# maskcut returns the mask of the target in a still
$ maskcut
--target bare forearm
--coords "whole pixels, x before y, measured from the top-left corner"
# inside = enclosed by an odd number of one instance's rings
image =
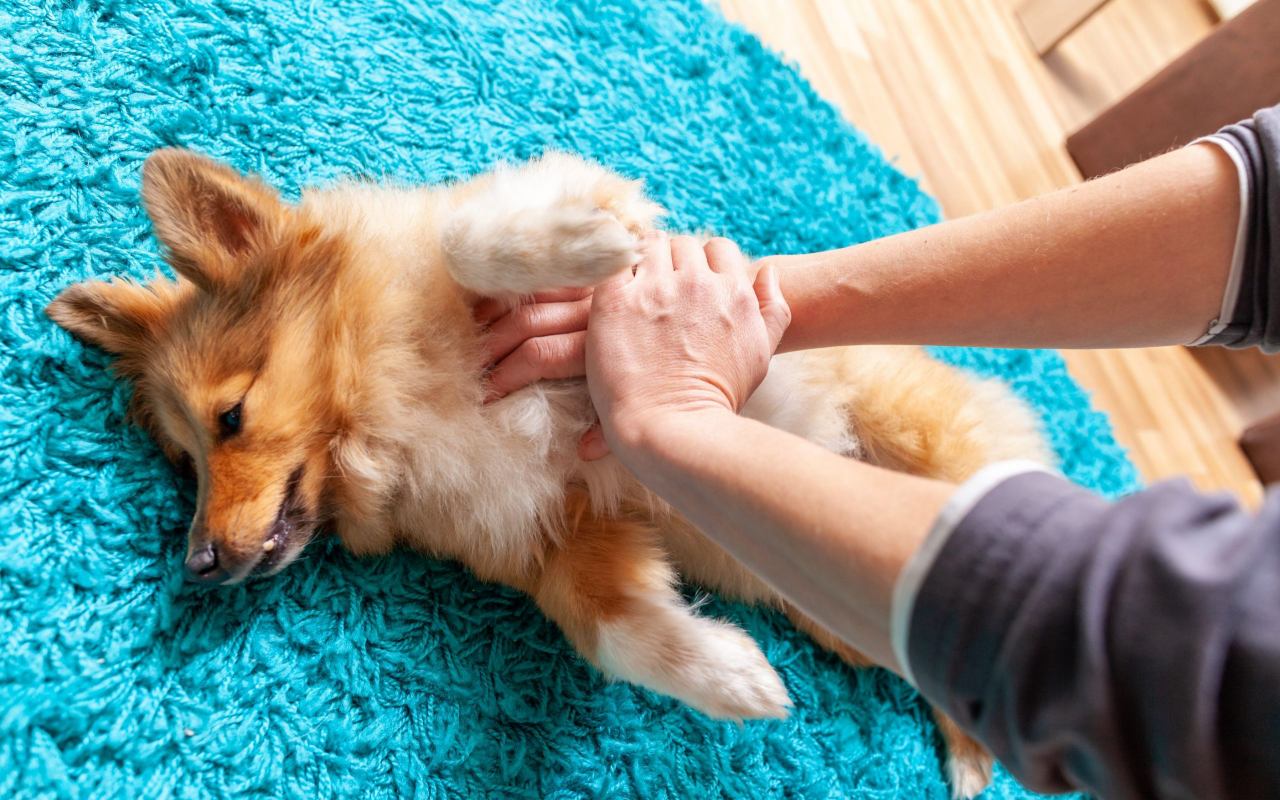
[[[838,456],[797,437],[722,411],[692,414],[676,414],[648,426],[620,455],[638,477],[725,549],[801,609],[878,662],[897,669],[889,637],[891,596],[897,575],[923,539],[954,486],[891,472]]]
[[[1202,334],[1217,314],[1229,271],[1239,213],[1239,186],[1234,164],[1217,147],[1203,144],[1175,151],[1103,178],[1013,206],[841,250],[804,256],[770,257],[782,274],[783,289],[794,315],[781,350],[859,343],[911,343],[1019,347],[1141,346],[1190,342]]]

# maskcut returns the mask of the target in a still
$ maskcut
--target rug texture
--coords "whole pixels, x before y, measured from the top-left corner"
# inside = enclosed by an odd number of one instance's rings
[[[41,313],[54,294],[72,281],[120,273],[144,278],[163,266],[138,198],[140,164],[153,148],[184,144],[261,174],[294,197],[299,185],[356,176],[429,183],[467,177],[499,159],[524,159],[551,147],[577,151],[646,182],[677,228],[719,231],[756,254],[827,249],[931,223],[938,207],[775,56],[699,0],[447,0],[69,0],[62,2],[0,1],[0,583],[0,797],[342,797],[945,798],[938,738],[924,705],[907,685],[880,670],[854,672],[792,630],[778,615],[711,600],[705,612],[735,619],[759,639],[796,701],[790,720],[739,725],[715,722],[650,692],[604,682],[521,595],[411,554],[360,562],[325,544],[274,580],[210,592],[182,583],[181,554],[192,498],[149,441],[123,418],[129,389],[112,378],[107,357],[72,340]],[[1112,496],[1135,487],[1134,471],[1055,353],[946,350],[938,357],[1007,381],[1040,411],[1068,476]],[[1002,773],[987,797],[1028,796]]]

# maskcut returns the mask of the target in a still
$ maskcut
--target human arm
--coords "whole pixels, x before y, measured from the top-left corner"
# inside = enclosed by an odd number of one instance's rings
[[[1048,473],[1024,473],[1007,479],[968,509],[956,508],[957,487],[896,473],[835,456],[802,440],[723,410],[656,418],[614,445],[639,478],[809,616],[877,662],[910,675],[924,694],[988,747],[1024,784],[1044,792],[1086,788],[1101,797],[1269,797],[1280,789],[1280,599],[1280,497],[1273,497],[1255,518],[1224,497],[1204,497],[1184,484],[1166,484],[1113,504]],[[927,565],[917,565],[924,542],[942,532],[935,522],[941,509],[957,510],[961,517]],[[897,588],[909,564],[926,573],[904,627]]]
[[[890,641],[890,612],[895,578],[930,530],[936,515],[956,488],[952,485],[885,470],[834,454],[800,438],[750,419],[715,410],[696,414],[682,413],[656,419],[623,434],[626,465],[649,487],[806,614],[880,664],[901,672]]]
[[[1172,152],[1111,175],[1013,205],[835,251],[799,256],[773,256],[764,260],[780,270],[784,291],[793,307],[794,321],[780,349],[791,350],[851,343],[916,343],[1012,347],[1125,347],[1189,342],[1202,335],[1217,313],[1231,263],[1239,213],[1238,177],[1232,161],[1215,145],[1200,144]]]
[[[1012,347],[1113,347],[1189,343],[1202,336],[1217,316],[1230,271],[1241,207],[1237,169],[1221,147],[1206,143],[1184,148],[1096,180],[1004,208],[833,251],[791,256],[768,256],[758,263],[777,269],[794,318],[779,348],[784,351],[850,344],[945,344]],[[569,290],[543,296],[500,317],[495,306],[484,320],[494,322],[490,346],[495,390],[502,395],[538,379],[582,374],[589,299],[588,292]]]
[[[623,274],[596,289],[586,347],[589,386],[608,441],[631,471],[702,530],[712,532],[719,543],[808,614],[885,665],[894,667],[888,624],[894,577],[922,539],[954,486],[887,471],[837,455],[800,438],[736,415],[768,370],[769,358],[785,329],[790,314],[768,270],[758,276],[733,243],[716,239],[703,247],[687,236],[669,240],[659,233],[648,240],[635,275]]]
[[[1225,498],[1206,498],[1183,486],[1161,486],[1113,505],[1048,473],[1009,475],[1007,465],[993,465],[959,488],[855,463],[733,414],[754,383],[739,365],[759,362],[758,319],[752,347],[734,346],[736,325],[724,326],[725,312],[700,301],[671,306],[650,302],[643,290],[619,303],[616,284],[598,290],[587,345],[589,381],[609,444],[638,477],[787,598],[851,645],[909,676],[931,700],[978,737],[1027,785],[1042,790],[1088,789],[1104,797],[1273,796],[1280,787],[1280,767],[1272,756],[1280,743],[1280,500],[1253,518]]]
[[[923,693],[984,744],[1026,785],[1042,791],[1088,790],[1102,797],[1270,797],[1280,789],[1280,601],[1280,498],[1273,498],[1255,518],[1224,497],[1204,497],[1184,484],[1164,484],[1113,505],[1049,473],[1024,473],[1004,481],[964,512],[928,565],[904,631],[895,611],[900,577],[937,530],[938,510],[953,507],[957,488],[839,458],[794,437],[726,412],[663,418],[616,448],[643,481],[795,604],[842,639],[897,672],[908,671]],[[905,653],[893,647],[895,635],[906,644]]]
[[[795,317],[780,350],[854,343],[914,343],[1014,347],[1121,347],[1190,343],[1280,348],[1280,282],[1268,278],[1280,274],[1280,109],[1278,105],[1204,140],[1101,178],[1004,208],[840,250],[801,256],[774,256],[764,260],[778,269]]]
[[[1274,107],[1199,143],[1091,182],[1002,209],[839,250],[800,256],[769,256],[760,261],[778,269],[794,318],[780,349],[793,350],[836,344],[897,343],[1074,347],[1187,343],[1280,348],[1280,279],[1280,222],[1280,107]],[[570,291],[543,298],[501,317],[493,305],[481,317],[494,325],[490,344],[495,392],[501,395],[541,378],[582,375],[589,293]]]

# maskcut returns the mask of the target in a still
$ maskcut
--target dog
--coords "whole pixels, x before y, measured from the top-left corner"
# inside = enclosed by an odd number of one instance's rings
[[[868,661],[788,603],[650,493],[613,458],[587,463],[577,458],[576,443],[595,418],[582,380],[543,382],[486,404],[484,332],[470,312],[479,298],[517,299],[543,289],[590,286],[637,263],[639,239],[662,214],[637,183],[577,157],[555,152],[523,165],[502,165],[470,181],[428,189],[352,183],[304,192],[297,205],[287,204],[264,183],[187,150],[153,152],[143,167],[142,198],[177,279],[89,281],[67,287],[46,309],[69,332],[116,355],[115,371],[135,384],[130,416],[151,434],[169,459],[193,468],[199,490],[184,563],[193,579],[228,584],[283,570],[323,528],[359,556],[383,555],[400,546],[463,563],[482,579],[507,584],[528,594],[581,654],[606,674],[679,699],[716,719],[785,717],[789,693],[754,641],[734,625],[698,615],[676,588],[680,577],[737,599],[782,609],[797,627],[855,667]],[[742,413],[851,457],[918,475],[959,482],[986,464],[1008,458],[1051,459],[1033,415],[999,383],[972,379],[910,347],[853,347],[779,355]],[[939,713],[953,794],[971,797],[991,780],[991,755]]]

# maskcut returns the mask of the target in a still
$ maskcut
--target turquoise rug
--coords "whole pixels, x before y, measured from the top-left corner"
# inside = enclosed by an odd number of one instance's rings
[[[138,196],[139,168],[151,149],[176,143],[209,152],[295,193],[299,184],[359,175],[431,183],[467,176],[500,158],[525,159],[551,146],[578,151],[646,181],[679,228],[721,231],[757,254],[825,249],[934,222],[938,208],[773,54],[697,0],[455,1],[147,0],[0,1],[0,587],[0,797],[49,798],[352,797],[945,798],[936,732],[915,692],[883,671],[850,671],[771,614],[713,601],[707,611],[736,619],[761,640],[797,704],[790,720],[740,725],[712,722],[655,694],[600,679],[522,596],[410,554],[362,562],[324,545],[275,580],[208,592],[182,583],[180,559],[192,498],[147,439],[123,419],[128,389],[111,378],[104,354],[81,347],[42,315],[57,290],[89,276],[148,275],[161,266]],[[1112,495],[1135,487],[1135,472],[1054,353],[944,350],[941,358],[1008,381],[1041,411],[1070,477]],[[1003,773],[987,797],[1028,796]]]

